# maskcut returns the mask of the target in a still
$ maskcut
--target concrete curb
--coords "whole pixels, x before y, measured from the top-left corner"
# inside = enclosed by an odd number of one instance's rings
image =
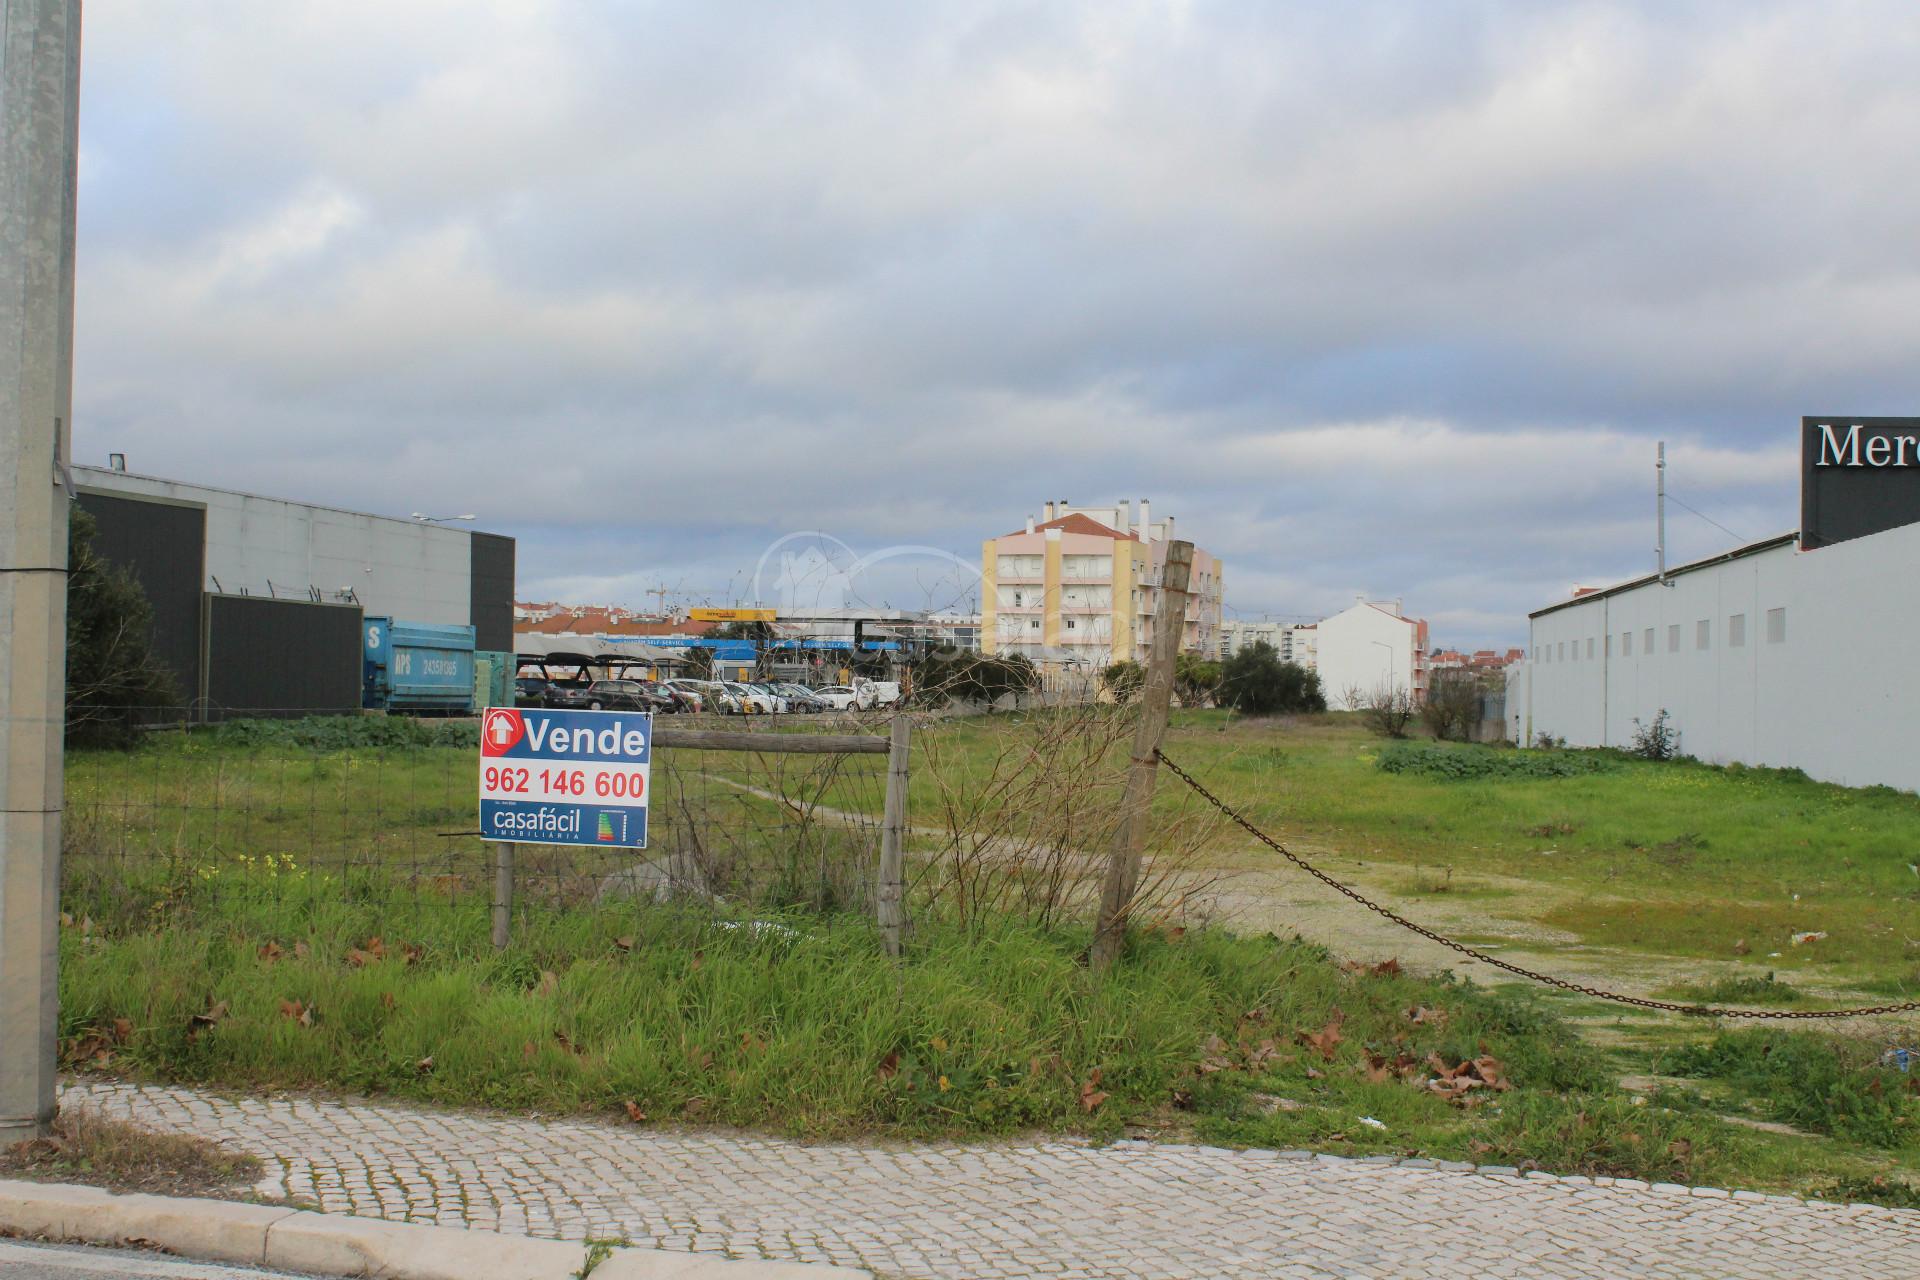
[[[459,1228],[403,1223],[219,1200],[116,1194],[81,1185],[0,1180],[0,1233],[103,1245],[152,1247],[193,1260],[260,1265],[323,1275],[401,1280],[567,1280],[580,1274],[590,1255],[588,1245]],[[591,1271],[595,1280],[873,1280],[868,1271],[812,1264],[725,1259],[707,1255],[625,1247],[612,1249]]]

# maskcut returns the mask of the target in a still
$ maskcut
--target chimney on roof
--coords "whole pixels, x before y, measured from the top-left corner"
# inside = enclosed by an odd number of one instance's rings
[[[1129,500],[1121,499],[1116,501],[1117,531],[1123,535],[1130,531],[1130,524],[1131,514]]]
[[[1044,520],[1049,521],[1055,519],[1055,505],[1053,501],[1049,500],[1044,503],[1043,509],[1044,513]]]
[[[1151,529],[1150,506],[1149,500],[1143,497],[1139,504],[1139,513],[1138,534],[1142,542],[1151,541]]]
[[[1026,525],[1025,532],[1031,535],[1035,530],[1035,519],[1030,513],[1026,519]]]

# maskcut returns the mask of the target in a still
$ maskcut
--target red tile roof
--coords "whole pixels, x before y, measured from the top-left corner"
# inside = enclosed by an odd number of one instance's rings
[[[551,635],[577,634],[582,635],[600,634],[636,636],[705,635],[712,629],[712,624],[701,622],[672,622],[617,620],[607,610],[589,609],[578,615],[562,613],[535,622],[518,624],[515,629],[519,633]]]
[[[1056,528],[1068,533],[1082,534],[1119,540],[1140,541],[1133,532],[1121,533],[1081,513],[1076,512],[1035,526],[1035,532]],[[1013,536],[1027,532],[1023,528],[1002,536]]]

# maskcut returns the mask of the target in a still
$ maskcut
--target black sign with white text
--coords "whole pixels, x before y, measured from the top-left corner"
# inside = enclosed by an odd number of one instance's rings
[[[1888,417],[1805,416],[1803,420],[1801,547],[1811,549],[1920,522],[1920,417]]]

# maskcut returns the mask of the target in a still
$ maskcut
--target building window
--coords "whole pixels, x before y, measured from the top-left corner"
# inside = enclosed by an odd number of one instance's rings
[[[1071,618],[1065,620],[1065,629],[1071,630],[1076,628],[1076,620]]]
[[[1558,657],[1561,661],[1565,659],[1565,650],[1566,646],[1564,640],[1558,643]]]
[[[1696,622],[1696,649],[1703,651],[1711,648],[1711,624],[1710,619],[1701,619]]]
[[[1041,621],[1037,619],[1034,619],[1029,621],[1029,628],[1032,630],[1037,630],[1041,629]]]
[[[1656,644],[1656,633],[1655,628],[1649,627],[1644,630],[1643,641],[1643,653],[1650,656],[1655,652]]]
[[[1727,643],[1730,648],[1744,647],[1746,619],[1745,614],[1735,614],[1730,616],[1727,635]]]
[[[1595,640],[1590,636],[1586,642],[1586,657],[1590,660],[1596,656],[1596,647]]]
[[[1622,642],[1621,649],[1621,654],[1623,657],[1632,656],[1633,650],[1633,636],[1631,631],[1623,631],[1621,638]]]
[[[1767,641],[1770,644],[1784,643],[1786,636],[1786,611],[1783,607],[1768,610],[1766,615]]]
[[[1680,641],[1681,629],[1679,624],[1670,624],[1668,628],[1667,643],[1668,652],[1673,653],[1678,652],[1680,648]]]

